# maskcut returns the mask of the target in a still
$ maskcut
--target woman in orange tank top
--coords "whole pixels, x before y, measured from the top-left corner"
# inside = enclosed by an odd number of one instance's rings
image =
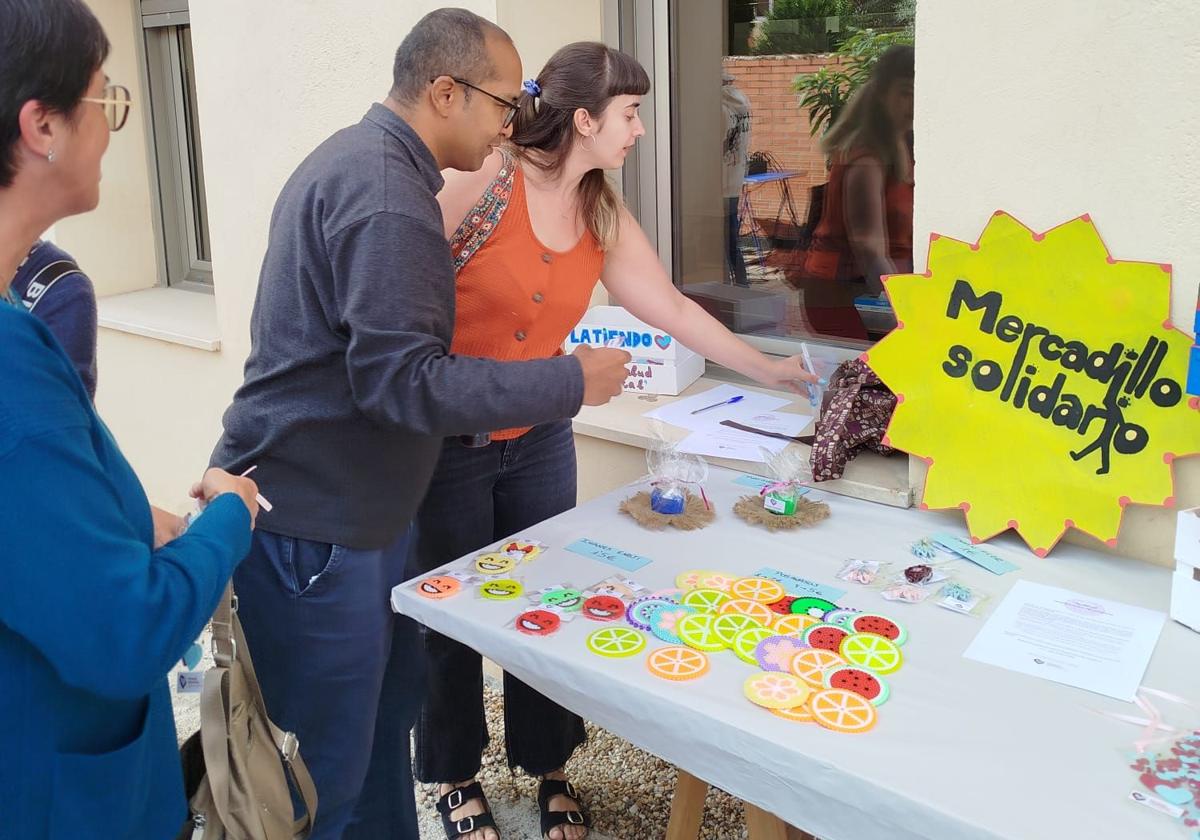
[[[512,148],[497,150],[477,173],[449,172],[439,197],[457,270],[456,323],[452,353],[506,360],[542,359],[556,353],[585,312],[598,281],[634,316],[672,335],[689,348],[768,386],[797,388],[802,381],[816,381],[797,358],[768,358],[741,341],[674,286],[645,235],[606,180],[604,170],[617,170],[644,130],[637,109],[650,84],[644,69],[633,59],[600,43],[575,43],[558,50],[535,80],[528,80],[513,127]],[[576,460],[569,418],[534,428],[497,430],[486,445],[470,448],[457,439],[447,440],[419,517],[417,572],[427,571],[575,506]],[[487,810],[481,789],[472,786],[487,737],[482,705],[479,655],[452,640],[426,630],[430,685],[416,730],[416,770],[419,780],[440,783],[439,796],[463,787],[463,795],[450,798],[455,821]],[[538,796],[543,835],[553,840],[579,840],[587,835],[589,820],[561,769],[585,736],[582,720],[505,673],[505,730],[509,765],[543,777]],[[494,840],[499,835],[491,826],[462,833],[450,840]]]

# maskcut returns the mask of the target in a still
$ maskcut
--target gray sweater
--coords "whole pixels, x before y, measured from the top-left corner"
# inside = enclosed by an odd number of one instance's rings
[[[569,356],[525,362],[501,362],[449,354],[455,311],[455,278],[436,194],[443,184],[435,159],[416,133],[390,110],[376,103],[359,124],[339,131],[310,154],[285,184],[274,209],[251,324],[252,348],[245,367],[245,379],[223,419],[224,430],[210,463],[236,473],[257,464],[255,479],[275,510],[260,513],[257,526],[272,533],[365,549],[386,547],[407,527],[427,489],[444,437],[538,424],[575,415],[583,399],[583,375],[578,361]]]

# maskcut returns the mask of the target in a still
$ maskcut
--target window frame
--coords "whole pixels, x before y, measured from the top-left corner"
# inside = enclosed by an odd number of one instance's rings
[[[160,286],[210,293],[213,289],[212,260],[204,259],[198,229],[208,227],[202,148],[193,145],[189,136],[189,114],[194,114],[194,72],[189,79],[181,34],[183,27],[191,27],[187,0],[141,0],[138,16],[140,56],[145,75],[144,95],[152,187],[151,196],[156,236],[156,253]]]

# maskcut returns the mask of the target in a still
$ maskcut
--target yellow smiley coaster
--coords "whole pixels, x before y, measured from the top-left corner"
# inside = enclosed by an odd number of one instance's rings
[[[481,597],[488,600],[503,601],[513,600],[519,597],[523,591],[523,586],[520,581],[509,579],[495,579],[481,583],[479,591]]]
[[[474,569],[481,574],[488,576],[496,576],[511,573],[517,566],[518,562],[513,556],[502,553],[486,553],[478,556],[474,562]]]
[[[801,679],[791,674],[776,672],[760,672],[747,678],[743,685],[744,694],[749,700],[757,705],[770,709],[788,709],[804,704],[811,692],[810,687]]]

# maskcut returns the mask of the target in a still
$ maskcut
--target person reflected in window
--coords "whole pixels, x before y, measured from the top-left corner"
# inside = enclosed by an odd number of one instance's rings
[[[748,98],[736,85],[736,78],[726,70],[722,77],[722,92],[721,101],[725,131],[722,148],[723,180],[723,195],[725,204],[727,271],[734,284],[743,287],[749,287],[745,260],[739,246],[740,221],[739,214],[739,205],[747,169],[751,127],[750,104]]]
[[[910,45],[894,45],[878,59],[867,82],[856,91],[821,143],[832,164],[819,223],[813,234],[801,275],[804,312],[812,329],[819,334],[866,340],[868,333],[854,305],[855,295],[882,293],[881,276],[912,271],[913,163],[912,147],[914,51]]]

